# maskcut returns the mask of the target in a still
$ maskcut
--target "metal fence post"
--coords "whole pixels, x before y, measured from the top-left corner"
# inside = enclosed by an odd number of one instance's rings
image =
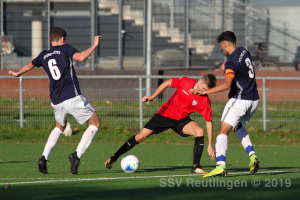
[[[148,0],[147,3],[147,40],[146,47],[147,45],[146,58],[147,58],[146,63],[146,75],[149,76],[150,76],[152,72],[151,71],[152,65],[151,61],[152,47],[152,10],[152,0]],[[146,95],[149,96],[151,95],[151,80],[150,78],[146,78]]]
[[[267,109],[266,94],[266,79],[264,78],[262,79],[263,87],[263,130],[266,131],[267,129]]]
[[[47,25],[47,27],[46,31],[47,29],[47,35],[46,33],[47,37],[47,43],[46,48],[49,49],[50,49],[50,39],[49,35],[50,31],[50,0],[46,0],[45,3],[45,12],[46,18],[45,16],[47,23],[46,21]]]
[[[170,27],[170,35],[172,36],[174,33],[174,23],[175,25],[174,18],[174,8],[175,10],[174,4],[174,0],[171,0],[170,3],[170,22],[169,20]]]
[[[97,0],[91,0],[90,3],[90,7],[91,19],[90,17],[91,23],[91,44],[92,46],[94,42],[94,38],[96,34],[99,35],[95,32],[97,31],[96,26],[97,28],[97,15],[98,7]],[[98,48],[96,48],[92,54],[90,56],[90,70],[93,71],[95,70],[96,54]]]
[[[3,22],[4,22],[3,17],[3,10],[4,12],[3,5],[3,1],[1,0],[0,3],[0,52],[2,51],[2,36],[4,35],[4,31]],[[2,53],[0,53],[0,59],[1,61],[0,66],[1,64],[0,69],[1,70],[5,69],[4,68],[4,60],[3,62],[4,57]]]
[[[19,116],[20,123],[20,127],[23,128],[23,115],[24,117],[23,108],[23,80],[21,76],[19,79],[19,98],[20,114],[20,118]]]
[[[125,32],[123,22],[123,0],[119,0],[119,5],[118,3],[119,8],[118,25],[118,35],[119,33],[118,40],[118,59],[119,70],[123,70],[123,48],[124,48],[123,44],[124,36]]]
[[[184,45],[184,55],[185,53],[184,60],[184,64],[186,69],[189,69],[189,64],[190,66],[189,59],[190,61],[189,54],[189,25],[190,27],[189,22],[189,1],[191,0],[185,0],[185,28]]]
[[[140,75],[139,80],[139,118],[140,126],[140,130],[142,130],[143,126],[143,112],[142,97],[142,78]]]
[[[222,30],[221,32],[224,32],[225,30],[225,26],[226,20],[225,22],[226,18],[226,11],[225,4],[225,0],[222,0],[222,28],[221,26]]]
[[[147,16],[148,16],[147,11],[148,13],[147,2],[148,4],[147,0],[144,0],[144,7],[143,11],[144,15],[143,14],[144,18],[143,35],[143,53],[144,61],[143,66],[144,64],[143,69],[145,70],[146,68],[147,58],[146,54],[147,56],[147,36],[148,38],[147,33],[147,19],[148,21]]]

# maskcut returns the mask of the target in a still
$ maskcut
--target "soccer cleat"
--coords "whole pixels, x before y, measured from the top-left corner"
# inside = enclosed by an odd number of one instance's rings
[[[194,165],[191,171],[191,173],[196,174],[206,174],[209,172],[204,171],[200,165],[198,164],[196,165]]]
[[[224,165],[219,165],[209,173],[203,176],[203,178],[207,177],[222,176],[226,176],[227,174],[226,166]]]
[[[105,167],[109,169],[111,169],[116,161],[115,159],[114,161],[114,156],[111,156],[110,158],[105,161]]]
[[[68,157],[71,163],[71,167],[70,169],[72,174],[77,174],[78,172],[78,167],[80,163],[80,159],[77,157],[77,153],[75,150],[75,152],[69,155]]]
[[[250,173],[254,174],[255,172],[256,174],[259,169],[260,163],[260,162],[255,154],[254,154],[250,156],[250,163],[249,165],[250,169]]]
[[[38,163],[38,169],[41,173],[46,174],[47,174],[47,164],[46,166],[47,159],[46,161],[45,156],[42,155],[39,160]]]

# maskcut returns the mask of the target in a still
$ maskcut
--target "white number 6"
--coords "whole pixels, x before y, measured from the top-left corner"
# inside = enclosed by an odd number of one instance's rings
[[[56,60],[54,59],[50,59],[48,62],[49,69],[54,80],[56,80],[60,79],[61,75],[61,74],[58,67],[57,66]]]

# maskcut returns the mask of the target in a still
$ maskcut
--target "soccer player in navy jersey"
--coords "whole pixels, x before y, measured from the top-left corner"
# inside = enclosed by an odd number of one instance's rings
[[[256,173],[259,168],[259,162],[255,152],[248,133],[245,128],[247,124],[256,110],[259,104],[259,97],[255,77],[255,72],[250,54],[244,47],[236,47],[236,37],[234,33],[230,31],[224,31],[217,39],[223,51],[229,58],[222,64],[221,68],[225,76],[223,83],[211,89],[201,91],[197,90],[189,91],[195,94],[205,95],[223,91],[230,89],[228,96],[229,100],[224,109],[220,126],[218,130],[215,147],[216,149],[216,153],[217,167],[202,177],[208,177],[227,174],[226,165],[226,154],[228,143],[228,135],[231,130],[235,132],[246,152],[250,158],[250,163],[249,165],[251,173]]]
[[[95,36],[93,45],[89,48],[81,52],[66,43],[66,37],[67,35],[64,29],[60,27],[54,27],[50,32],[51,47],[50,50],[44,50],[34,59],[18,71],[11,71],[7,72],[12,76],[17,77],[29,71],[35,67],[43,67],[49,77],[50,85],[50,94],[51,104],[54,109],[56,123],[56,127],[51,131],[43,152],[38,162],[38,168],[41,173],[47,174],[47,167],[46,163],[51,152],[65,128],[67,124],[67,118],[68,114],[72,115],[81,124],[87,122],[89,126],[84,133],[79,143],[75,152],[70,154],[68,158],[72,164],[70,169],[72,174],[77,174],[81,156],[86,150],[92,141],[100,126],[101,122],[95,110],[81,94],[78,79],[75,72],[73,64],[73,60],[81,62],[87,59],[98,45],[103,36]]]
[[[186,137],[191,135],[195,137],[193,162],[192,173],[201,174],[207,174],[200,165],[200,160],[202,155],[204,143],[204,130],[194,121],[190,118],[190,114],[196,112],[201,113],[206,121],[206,125],[208,138],[208,146],[207,150],[212,160],[215,159],[215,152],[213,146],[213,137],[211,107],[210,100],[207,95],[202,96],[191,94],[188,92],[191,88],[204,90],[215,87],[216,81],[216,77],[212,74],[207,74],[197,81],[186,77],[174,78],[164,81],[151,96],[144,96],[142,99],[143,102],[149,102],[153,100],[168,87],[177,88],[174,94],[170,97],[168,101],[163,104],[159,110],[150,120],[138,134],[133,136],[126,141],[113,156],[106,160],[105,165],[108,169],[111,169],[118,158],[151,135],[153,134],[157,134],[171,128],[173,130],[182,137]]]

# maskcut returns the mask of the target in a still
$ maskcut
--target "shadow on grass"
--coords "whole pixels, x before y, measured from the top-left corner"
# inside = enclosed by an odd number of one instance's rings
[[[72,130],[72,135],[76,135],[80,133],[82,133],[82,131],[80,130]]]
[[[7,162],[0,162],[0,164],[6,164],[17,163],[21,163],[34,162],[32,161],[11,161]]]
[[[300,168],[296,167],[286,167],[282,166],[284,167],[263,167],[265,168],[261,167],[259,169],[261,170],[259,171],[264,170],[270,170],[268,171],[281,170],[296,169],[298,169],[299,171]],[[237,172],[244,171],[249,171],[249,168],[240,168],[236,169],[232,169]]]
[[[179,199],[192,199],[201,197],[201,199],[219,199],[226,200],[241,199],[242,196],[246,199],[270,199],[274,200],[289,199],[297,199],[299,196],[298,189],[299,191],[300,184],[293,179],[291,185],[288,189],[284,187],[278,187],[274,188],[270,187],[252,187],[251,185],[247,185],[244,187],[228,187],[231,185],[226,185],[222,187],[214,186],[215,185],[203,187],[199,186],[195,187],[188,185],[183,182],[179,185],[167,185],[167,182],[162,182],[158,180],[145,182],[144,180],[139,180],[133,179],[121,181],[119,180],[105,181],[101,181],[81,182],[60,182],[49,184],[16,185],[12,185],[9,189],[1,189],[1,199],[27,199],[33,200],[38,199],[50,200],[55,199],[60,199],[64,200],[69,199],[75,200],[106,199],[112,200],[127,199],[133,200],[138,199],[147,199],[151,200],[156,199],[170,200]]]
[[[261,169],[257,172],[259,173],[252,174],[249,172],[249,174],[245,173],[241,174],[234,174],[235,173],[246,172],[250,170],[248,169],[250,168],[246,168],[232,169],[233,170],[228,169],[228,175],[231,176],[236,176],[234,177],[241,176],[258,175],[267,175],[265,174],[271,175],[275,175],[289,173],[300,173],[300,168],[296,167],[268,167],[264,168],[259,168]],[[233,174],[231,174],[232,172]]]
[[[149,172],[162,172],[175,171],[173,172],[180,171],[190,173],[192,166],[168,166],[170,167],[162,166],[156,166],[154,167],[149,168],[147,167],[141,167],[134,173],[137,174],[141,174]],[[108,174],[121,173],[125,173],[120,169],[115,170],[109,169],[105,169],[103,170],[99,170],[91,172],[92,171],[81,171],[82,175],[91,174]],[[203,169],[212,168],[216,167],[214,166],[202,166]]]

